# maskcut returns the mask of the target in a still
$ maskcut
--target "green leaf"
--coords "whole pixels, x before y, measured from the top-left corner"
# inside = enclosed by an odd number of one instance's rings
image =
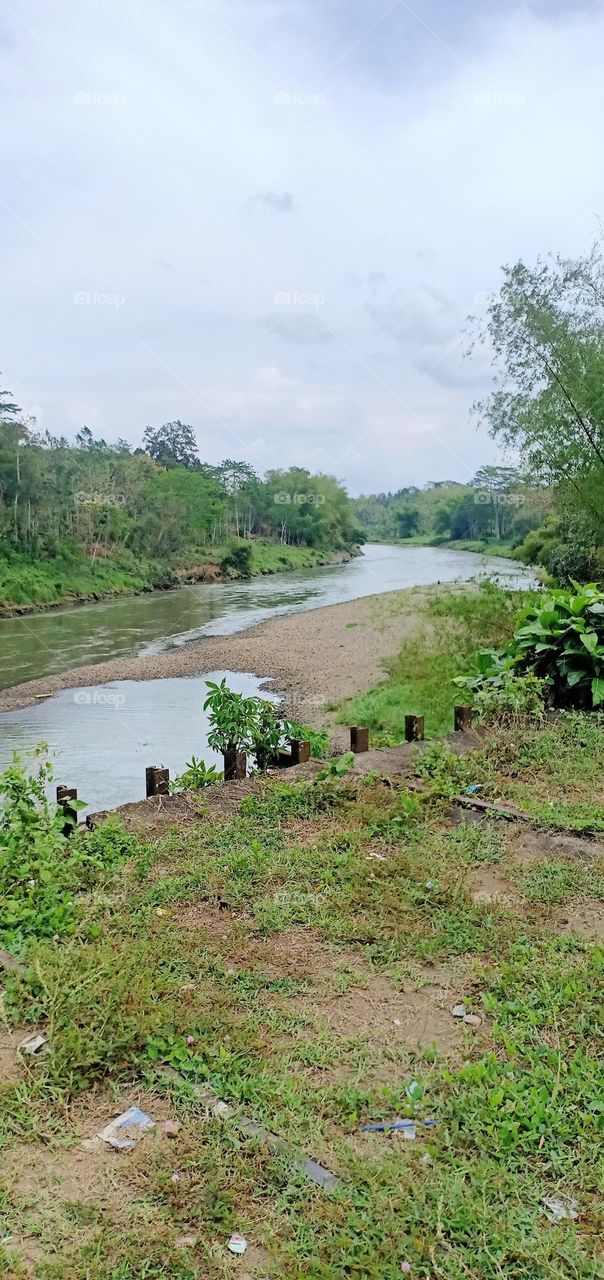
[[[594,707],[601,705],[604,700],[604,679],[599,677],[592,679],[591,683],[592,703]]]

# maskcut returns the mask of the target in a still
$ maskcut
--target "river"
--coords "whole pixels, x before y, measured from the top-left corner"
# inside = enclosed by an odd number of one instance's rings
[[[85,665],[132,655],[151,655],[208,635],[230,634],[280,614],[308,610],[387,591],[436,582],[465,581],[473,577],[497,574],[506,583],[525,586],[535,581],[525,567],[513,561],[442,548],[368,545],[362,555],[346,564],[259,577],[230,583],[202,584],[66,608],[0,621],[0,690],[26,681]]]
[[[204,584],[0,621],[0,687],[7,688],[21,682],[120,657],[152,655],[209,635],[228,635],[280,614],[307,610],[416,585],[467,580],[477,576],[496,575],[502,583],[521,587],[533,586],[533,576],[516,562],[441,548],[368,545],[362,555],[347,564],[253,579],[229,584]],[[247,694],[260,692],[260,681],[253,673],[209,671],[205,675],[136,681],[119,679],[109,684],[62,690],[54,696],[0,716],[0,769],[9,762],[13,750],[28,752],[41,742],[47,743],[61,781],[76,785],[89,810],[110,807],[143,797],[145,765],[169,763],[173,777],[194,754],[209,762],[215,759],[207,747],[207,723],[202,713],[204,678],[218,679],[226,673],[232,687]]]

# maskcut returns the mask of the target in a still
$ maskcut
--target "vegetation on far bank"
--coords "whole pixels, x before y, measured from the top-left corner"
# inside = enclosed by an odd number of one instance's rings
[[[108,444],[83,427],[72,446],[65,439],[39,434],[5,393],[0,393],[0,607],[43,604],[175,584],[184,576],[202,576],[206,565],[209,577],[243,576],[328,562],[331,555],[353,552],[363,538],[345,489],[330,475],[313,475],[301,467],[270,471],[262,480],[248,463],[228,459],[216,467],[200,461],[192,428],[177,421],[145,432],[142,448],[132,450],[126,441]]]
[[[218,581],[315,567],[355,552],[292,546],[261,539],[242,540],[234,538],[227,543],[191,552],[185,557],[166,562],[151,561],[133,556],[126,551],[93,558],[80,555],[69,547],[50,560],[35,560],[30,556],[13,553],[0,559],[0,615],[46,607],[172,587],[191,581]]]

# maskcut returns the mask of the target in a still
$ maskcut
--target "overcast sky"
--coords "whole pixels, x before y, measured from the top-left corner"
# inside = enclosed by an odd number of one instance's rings
[[[490,382],[488,357],[462,360],[464,322],[498,284],[501,264],[551,250],[572,254],[588,247],[604,214],[602,153],[604,6],[568,0],[532,0],[524,5],[500,0],[119,0],[15,0],[0,13],[1,256],[3,337],[0,346],[1,381],[44,429],[71,436],[84,424],[108,440],[140,441],[145,426],[176,418],[194,425],[203,459],[246,458],[259,470],[296,464],[338,475],[354,494],[441,478],[466,480],[498,451],[468,413]]]

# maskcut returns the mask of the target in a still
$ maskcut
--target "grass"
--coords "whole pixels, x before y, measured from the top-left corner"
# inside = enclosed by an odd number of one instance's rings
[[[454,769],[482,770],[486,785],[520,785],[539,798],[541,781],[555,760],[569,806],[591,782],[604,752],[604,722],[590,719],[588,750],[578,751],[575,717],[564,717],[539,735],[509,729],[457,766],[436,747],[428,760],[429,791],[419,796],[381,779],[259,784],[232,818],[213,813],[146,845],[129,846],[77,900],[76,928],[62,939],[29,939],[23,952],[28,973],[4,975],[6,1027],[44,1027],[51,1047],[0,1088],[0,1261],[4,1275],[49,1280],[223,1280],[234,1273],[271,1280],[396,1280],[404,1260],[420,1280],[594,1280],[601,1275],[603,1114],[601,1067],[604,951],[560,923],[575,901],[600,901],[603,879],[598,847],[588,866],[569,859],[519,861],[508,825],[450,825],[446,800]],[[208,1115],[193,1093],[195,1084],[208,1084],[230,1104],[338,1173],[341,1185],[328,1195],[303,1178],[287,1154],[271,1155],[263,1144]],[[136,1098],[155,1116],[178,1115],[183,1127],[176,1141],[149,1134],[131,1154],[83,1152],[77,1143]],[[359,1132],[361,1125],[400,1115],[417,1117],[418,1140]],[[542,1211],[543,1196],[574,1197],[580,1217],[553,1225]],[[494,870],[512,887],[504,898],[478,899],[473,887]],[[478,1032],[455,1022],[449,1010],[460,998],[484,1020]],[[245,1259],[236,1263],[225,1246],[232,1230],[251,1241]],[[429,1130],[418,1123],[431,1115],[439,1123]]]
[[[427,737],[448,732],[452,729],[452,707],[461,697],[451,682],[456,674],[470,674],[476,670],[476,654],[479,647],[497,647],[505,643],[512,634],[515,615],[528,603],[527,592],[506,591],[488,581],[473,590],[439,589],[438,593],[417,599],[417,626],[403,643],[396,658],[388,664],[388,678],[369,692],[355,697],[341,709],[341,722],[370,727],[373,745],[402,740],[405,714],[424,715]],[[409,604],[406,598],[377,604],[376,609],[408,610]]]
[[[83,601],[177,585],[193,574],[197,578],[204,567],[212,574],[220,576],[220,563],[228,549],[226,545],[193,549],[187,554],[181,554],[177,563],[170,560],[155,563],[121,551],[95,558],[75,555],[49,560],[32,561],[29,557],[15,554],[8,560],[0,556],[0,616],[19,608],[55,606],[75,600]],[[260,539],[252,543],[251,575],[275,573],[330,563],[336,551],[304,547],[290,547]]]

